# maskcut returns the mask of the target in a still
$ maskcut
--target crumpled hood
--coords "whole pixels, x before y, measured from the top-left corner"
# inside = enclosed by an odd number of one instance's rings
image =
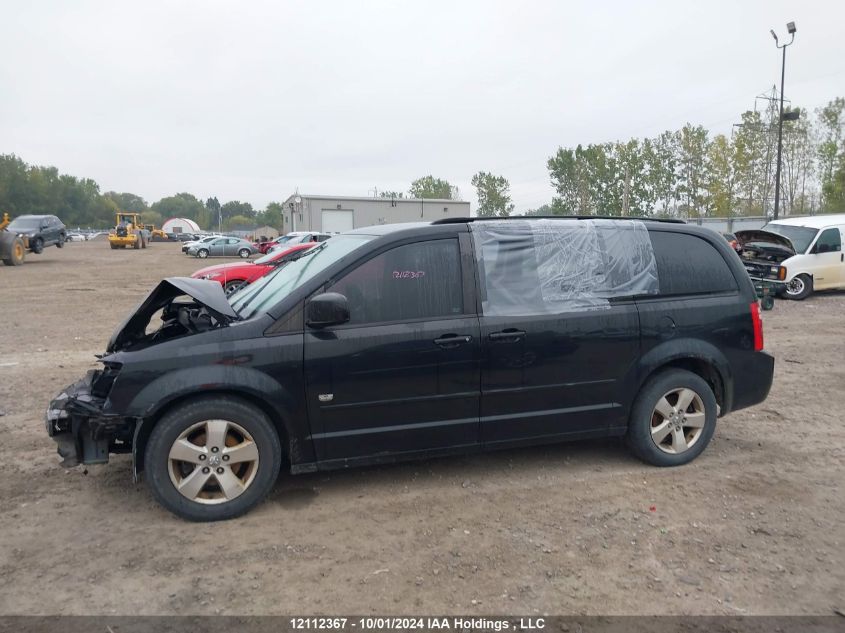
[[[217,281],[182,277],[171,277],[163,280],[151,291],[134,312],[129,315],[117,328],[108,343],[107,352],[111,353],[143,335],[147,325],[154,314],[178,296],[187,295],[206,308],[217,319],[223,321],[232,321],[238,318],[236,313],[229,303],[222,286]]]
[[[751,242],[774,244],[787,248],[794,254],[795,249],[792,243],[787,237],[771,232],[763,230],[742,230],[734,233],[741,246]]]

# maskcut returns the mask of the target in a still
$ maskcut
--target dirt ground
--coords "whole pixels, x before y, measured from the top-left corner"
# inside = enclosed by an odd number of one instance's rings
[[[333,473],[282,477],[269,500],[243,519],[217,524],[189,525],[157,506],[143,483],[133,485],[129,458],[115,458],[106,466],[64,470],[44,429],[43,415],[50,398],[93,366],[114,327],[161,277],[189,274],[202,263],[181,254],[177,244],[156,243],[146,250],[111,251],[103,240],[51,248],[19,268],[0,267],[0,430],[0,614],[543,614],[829,614],[845,606],[845,293],[821,294],[801,303],[781,301],[764,315],[766,346],[777,358],[775,384],[765,404],[721,419],[711,446],[695,463],[678,469],[654,469],[631,458],[618,441],[587,442]]]

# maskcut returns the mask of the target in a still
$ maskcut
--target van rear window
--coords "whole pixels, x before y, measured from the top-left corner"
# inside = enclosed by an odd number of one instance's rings
[[[644,223],[636,221],[559,219],[526,221],[510,220],[474,222],[470,224],[480,271],[483,314],[488,315],[519,315],[548,314],[610,308],[610,299],[658,294],[658,275],[649,235]]]
[[[681,295],[733,291],[737,290],[737,283],[727,263],[715,247],[705,240],[696,236],[673,232],[649,231],[656,261],[661,295]]]

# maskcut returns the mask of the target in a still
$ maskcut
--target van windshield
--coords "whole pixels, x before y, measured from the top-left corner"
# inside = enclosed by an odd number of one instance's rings
[[[232,306],[242,319],[247,319],[267,311],[295,290],[316,276],[335,262],[372,240],[376,236],[355,234],[339,236],[321,243],[306,252],[298,259],[261,278],[241,291],[235,293],[231,298]]]
[[[817,233],[819,229],[781,224],[769,223],[762,227],[762,230],[781,235],[790,240],[797,254],[804,254]]]

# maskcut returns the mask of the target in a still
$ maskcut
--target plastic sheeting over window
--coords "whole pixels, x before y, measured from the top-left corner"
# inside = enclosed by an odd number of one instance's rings
[[[525,220],[479,221],[471,223],[481,280],[484,315],[515,315],[548,314],[609,308],[611,298],[658,294],[659,289],[657,269],[651,241],[645,224],[639,221],[619,220]]]

